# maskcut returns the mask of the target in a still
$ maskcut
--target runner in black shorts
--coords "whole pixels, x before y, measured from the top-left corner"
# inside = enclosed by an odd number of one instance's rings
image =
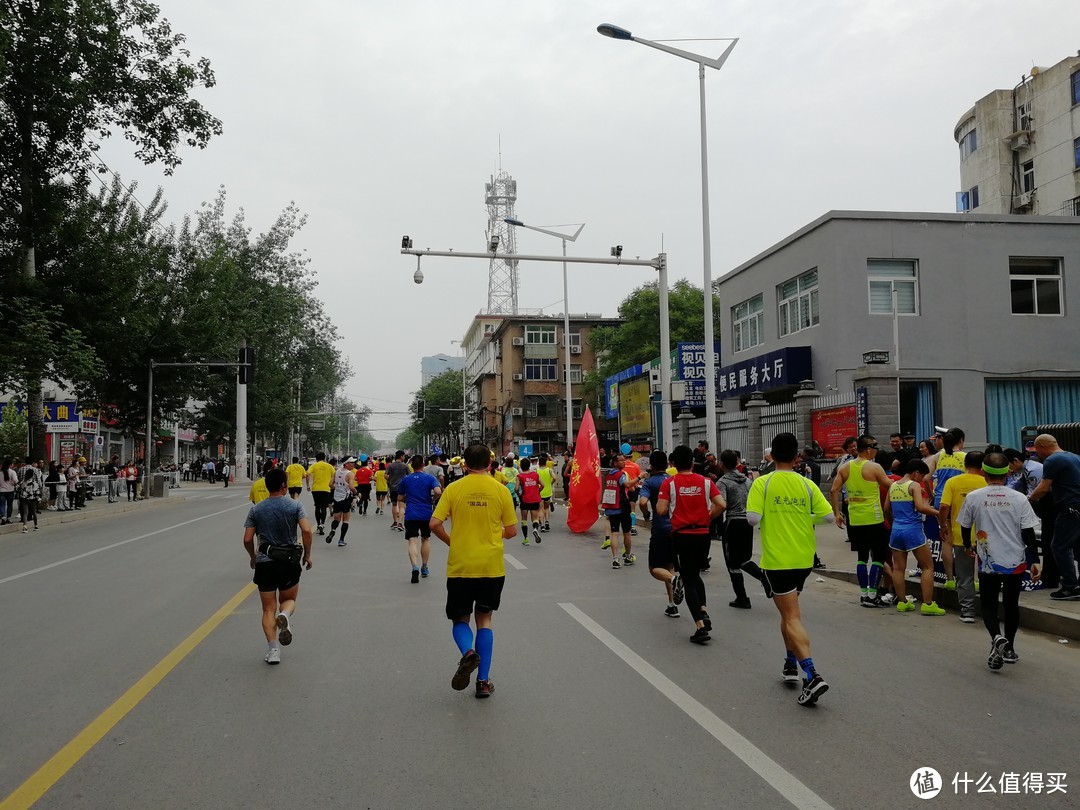
[[[500,608],[501,596],[505,581],[505,576],[499,577],[467,578],[448,578],[447,583],[447,596],[445,614],[449,620],[456,621],[460,617],[478,613],[490,613]]]
[[[673,588],[676,568],[676,556],[671,532],[669,515],[656,515],[656,503],[661,485],[669,477],[666,473],[668,462],[667,453],[659,450],[652,452],[649,458],[649,475],[642,483],[640,492],[639,505],[642,509],[649,508],[653,514],[648,556],[648,565],[651,576],[664,583],[667,596],[667,606],[664,614],[672,618],[679,618],[678,604],[682,602],[684,594],[681,588],[676,592]]]
[[[761,580],[767,597],[782,596],[793,593],[801,593],[806,580],[812,569],[807,568],[803,569],[778,569],[761,571]]]
[[[338,544],[339,548],[346,546],[345,536],[349,527],[349,519],[355,494],[354,473],[356,459],[350,456],[344,460],[342,469],[337,471],[333,480],[332,491],[335,499],[332,511],[332,520],[331,529],[326,538],[326,543],[331,543],[339,526],[341,527],[341,534]]]

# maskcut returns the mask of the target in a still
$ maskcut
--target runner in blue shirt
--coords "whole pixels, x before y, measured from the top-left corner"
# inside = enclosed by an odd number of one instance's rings
[[[433,512],[433,503],[442,493],[439,482],[434,476],[421,471],[424,465],[424,458],[416,454],[409,460],[413,472],[401,479],[397,486],[397,502],[404,505],[404,526],[411,566],[411,583],[417,584],[421,576],[426,578],[429,574],[428,563],[430,551],[429,545],[430,531],[429,523]]]
[[[639,506],[650,509],[652,517],[648,562],[650,573],[654,578],[664,583],[668,602],[664,615],[674,618],[680,617],[678,605],[683,599],[682,589],[673,587],[675,575],[675,552],[671,532],[670,516],[657,514],[656,507],[661,485],[670,477],[666,472],[668,465],[668,458],[664,451],[658,450],[651,453],[649,459],[649,476],[643,481],[640,491]]]

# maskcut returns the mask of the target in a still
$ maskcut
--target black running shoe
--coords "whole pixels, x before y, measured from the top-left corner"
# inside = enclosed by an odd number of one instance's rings
[[[671,581],[673,596],[673,601],[676,606],[683,602],[685,595],[684,584],[680,574],[676,573]]]
[[[665,610],[665,615],[671,618],[679,618],[680,616],[679,608],[676,605],[672,604],[667,606]]]
[[[419,583],[420,575],[420,571],[417,569],[413,569],[411,573],[411,583],[415,584]]]
[[[689,640],[693,643],[702,645],[710,641],[711,637],[708,631],[703,627],[696,630]]]
[[[988,667],[992,670],[1000,670],[1004,663],[1004,653],[1008,645],[1008,641],[1006,637],[999,635],[994,638],[992,644],[992,648],[987,660]]]
[[[469,650],[464,654],[460,660],[456,671],[452,679],[452,688],[457,691],[463,691],[468,687],[472,672],[476,670],[480,662],[480,655],[473,650]]]
[[[800,680],[798,664],[785,659],[782,672],[782,675],[784,682],[798,684]]]
[[[711,617],[707,614],[703,614],[702,619],[704,628],[706,632],[711,633],[712,628]]]
[[[815,704],[819,697],[829,689],[828,685],[820,675],[815,673],[812,679],[808,681],[804,679],[802,691],[796,701],[801,705],[811,705]]]
[[[743,598],[738,598],[728,603],[730,607],[742,609],[751,609],[751,603],[748,597]]]
[[[477,680],[476,684],[475,697],[478,699],[488,698],[492,695],[495,689],[494,684],[491,680]]]
[[[336,529],[332,528],[329,534],[325,537],[325,541],[327,544],[332,543],[335,536]]]

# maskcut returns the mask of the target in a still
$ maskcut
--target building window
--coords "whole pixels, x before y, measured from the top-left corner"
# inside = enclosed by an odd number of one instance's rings
[[[1071,75],[1071,87],[1072,105],[1080,104],[1080,70]]]
[[[1061,258],[1038,258],[1010,257],[1010,281],[1012,314],[1056,315],[1062,315],[1062,287]]]
[[[495,325],[490,323],[486,323],[483,330],[485,335],[493,333],[495,330]]]
[[[526,380],[537,381],[556,381],[558,377],[557,371],[558,363],[557,359],[553,358],[525,358],[524,365],[524,374]]]
[[[1080,138],[1074,139],[1074,167],[1080,169]]]
[[[573,331],[569,333],[569,343],[570,347],[581,347],[581,335],[580,331],[574,332]]]
[[[779,326],[779,336],[783,337],[813,326],[819,324],[818,297],[818,270],[814,268],[782,284],[777,287]]]
[[[961,159],[965,159],[977,149],[977,141],[976,130],[973,129],[961,138],[959,144]]]
[[[893,290],[896,289],[896,303],[897,315],[914,315],[918,313],[917,290],[917,263],[913,260],[878,260],[870,259],[867,263],[870,314],[878,314],[891,315],[893,311]]]
[[[569,369],[569,382],[574,383],[582,383],[582,368],[581,364],[570,364]]]
[[[1019,124],[1019,131],[1031,130],[1032,126],[1031,106],[1030,102],[1025,102],[1017,106],[1017,116]]]
[[[557,415],[557,402],[550,402],[546,400],[537,400],[527,405],[526,410],[526,415],[530,417],[541,418],[553,417]]]
[[[958,192],[956,195],[956,212],[963,213],[972,210],[979,206],[979,189],[977,185],[965,192]]]
[[[582,418],[583,411],[582,400],[572,400],[572,419],[577,420]]]
[[[1022,191],[1026,193],[1032,192],[1035,188],[1034,161],[1025,161],[1021,166],[1022,175],[1021,179]]]
[[[732,307],[732,322],[734,351],[739,352],[756,346],[764,342],[763,309],[763,294],[758,295]]]
[[[525,328],[525,340],[526,344],[545,344],[554,345],[556,342],[556,327],[553,325],[549,326],[545,325],[527,325]]]

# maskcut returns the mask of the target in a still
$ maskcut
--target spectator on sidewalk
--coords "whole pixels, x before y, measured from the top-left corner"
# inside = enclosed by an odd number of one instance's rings
[[[15,487],[19,482],[19,478],[16,472],[12,467],[12,462],[11,458],[5,458],[0,466],[0,525],[6,525],[11,523],[11,517],[14,513],[13,506],[15,495]]]
[[[36,470],[30,463],[22,467],[22,476],[17,489],[19,499],[22,528],[22,533],[28,533],[28,522],[33,521],[34,531],[38,531],[38,505],[43,493],[41,483]]]
[[[118,500],[119,490],[119,458],[114,454],[105,466],[104,473],[107,478],[107,488],[108,502],[113,503]]]

